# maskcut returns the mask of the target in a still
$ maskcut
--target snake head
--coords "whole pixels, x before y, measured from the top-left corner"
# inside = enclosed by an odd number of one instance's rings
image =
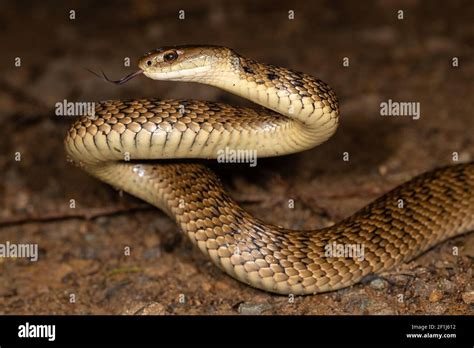
[[[207,77],[219,71],[219,67],[224,65],[232,51],[228,48],[216,46],[192,46],[184,45],[182,46],[170,46],[157,49],[144,55],[139,62],[139,67],[145,76],[155,80],[192,81],[200,80],[200,82]]]

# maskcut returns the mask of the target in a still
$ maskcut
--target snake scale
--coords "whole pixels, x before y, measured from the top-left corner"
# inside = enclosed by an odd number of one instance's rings
[[[202,164],[155,161],[161,159],[200,158],[213,159],[219,149],[256,150],[259,157],[275,156],[303,151],[326,141],[336,130],[339,119],[338,103],[335,93],[326,83],[309,75],[245,58],[229,48],[214,46],[175,46],[161,48],[146,54],[139,62],[139,70],[115,82],[121,84],[140,74],[152,79],[196,82],[214,86],[248,99],[264,107],[259,110],[206,101],[145,99],[122,101],[107,101],[96,104],[94,116],[83,115],[70,128],[65,140],[66,152],[80,167],[99,179],[146,201],[167,213],[180,227],[193,243],[219,267],[231,276],[254,287],[279,294],[310,294],[335,290],[355,284],[368,275],[383,272],[411,259],[444,240],[474,229],[474,163],[459,164],[434,170],[416,177],[391,191],[349,217],[330,227],[312,231],[290,230],[268,224],[250,215],[231,198],[213,172]],[[327,256],[325,247],[335,243],[342,245],[363,245],[364,257]]]

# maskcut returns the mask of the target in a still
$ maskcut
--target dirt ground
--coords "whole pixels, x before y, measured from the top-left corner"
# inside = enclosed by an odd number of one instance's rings
[[[39,261],[16,258],[0,258],[0,314],[404,314],[473,314],[473,277],[474,233],[454,238],[385,275],[337,292],[294,298],[269,294],[244,285],[223,274],[182,235],[174,223],[161,212],[96,180],[67,162],[62,141],[73,118],[54,116],[54,105],[62,101],[89,101],[143,97],[206,99],[248,106],[247,102],[211,87],[177,83],[160,83],[140,77],[121,87],[108,85],[84,69],[104,70],[114,78],[135,70],[138,57],[156,47],[175,44],[214,44],[232,47],[244,56],[314,74],[334,87],[341,102],[341,125],[335,136],[323,145],[301,154],[270,159],[259,159],[257,166],[212,164],[234,196],[251,213],[271,223],[297,229],[311,229],[328,225],[348,216],[378,196],[415,175],[438,166],[453,163],[453,151],[463,163],[474,159],[474,105],[473,82],[474,3],[457,1],[292,2],[262,1],[221,2],[176,1],[98,2],[67,2],[3,3],[0,18],[2,41],[0,88],[1,127],[0,132],[0,243],[38,243]],[[380,116],[380,103],[388,100],[421,102],[421,118]],[[294,209],[288,209],[288,199],[296,201]],[[124,58],[130,57],[131,67],[124,67]],[[343,152],[349,152],[350,161],[343,161]],[[349,58],[349,66],[342,65],[344,57]],[[294,11],[294,19],[289,19],[289,11]],[[76,19],[69,19],[73,9]]]

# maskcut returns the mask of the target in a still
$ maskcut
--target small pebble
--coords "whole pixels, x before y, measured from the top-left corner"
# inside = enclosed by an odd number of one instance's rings
[[[381,176],[385,176],[387,174],[388,170],[387,166],[383,165],[380,165],[378,168],[379,173]]]
[[[366,311],[369,306],[371,305],[371,301],[369,299],[365,298],[366,299],[361,299],[360,303],[359,304],[359,308],[361,311],[362,312]]]
[[[245,303],[241,303],[238,308],[238,312],[241,314],[246,315],[259,315],[266,311],[271,310],[272,306],[268,304],[263,304]]]
[[[143,254],[144,259],[149,260],[156,259],[160,258],[161,254],[161,249],[159,248],[152,248],[145,250],[145,252]]]
[[[133,314],[140,315],[164,315],[166,314],[166,310],[164,306],[160,303],[156,302],[152,302],[147,304],[136,312]]]
[[[439,303],[435,303],[437,304],[430,304],[427,308],[427,314],[438,315],[440,315],[446,313],[446,308],[443,304]]]
[[[201,286],[204,292],[209,293],[211,291],[212,287],[213,286],[209,283],[207,282],[203,282]]]
[[[456,286],[455,285],[452,281],[446,279],[442,279],[444,280],[441,280],[440,284],[444,292],[451,293],[452,293],[456,290]]]
[[[425,297],[428,295],[429,291],[428,287],[426,282],[421,280],[422,279],[415,279],[411,288],[413,296]]]
[[[439,290],[436,289],[432,291],[429,296],[429,301],[433,303],[439,302],[443,297],[443,292]]]
[[[455,265],[452,265],[454,264],[445,260],[440,260],[436,262],[435,262],[434,266],[439,269],[451,269],[455,267]]]
[[[373,309],[368,311],[368,314],[375,315],[396,315],[397,313],[395,310],[387,306],[384,306],[379,308]]]
[[[435,262],[434,266],[439,269],[441,269],[445,268],[445,265],[443,261],[441,260],[439,260]]]
[[[109,218],[107,217],[100,216],[102,217],[98,217],[97,220],[96,220],[99,225],[103,226],[107,226],[109,223]]]
[[[94,241],[96,238],[97,237],[93,234],[89,233],[87,233],[84,238],[85,238],[86,241],[91,242],[89,241]]]
[[[473,304],[474,302],[474,291],[463,292],[462,297],[463,301],[467,304]]]
[[[384,280],[379,278],[376,278],[370,282],[370,286],[374,289],[377,290],[382,290],[386,288],[387,286],[387,281]]]

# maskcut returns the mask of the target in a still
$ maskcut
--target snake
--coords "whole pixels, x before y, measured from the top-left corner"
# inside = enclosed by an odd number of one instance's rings
[[[160,209],[175,221],[182,231],[213,263],[230,276],[255,288],[278,294],[304,295],[338,290],[361,282],[367,277],[378,275],[413,259],[445,240],[474,230],[474,162],[455,164],[435,169],[412,178],[341,221],[317,230],[293,230],[269,224],[251,215],[232,198],[214,172],[201,162],[218,158],[219,151],[254,151],[259,158],[291,154],[310,149],[328,140],[335,132],[339,123],[339,106],[336,94],[328,84],[308,74],[246,58],[230,48],[206,45],[180,45],[163,47],[149,52],[139,59],[137,71],[114,81],[103,75],[108,81],[121,84],[141,75],[153,80],[191,82],[210,85],[252,101],[260,107],[239,107],[217,102],[182,99],[154,99],[112,100],[96,103],[92,114],[81,114],[66,133],[65,146],[68,157],[78,166],[102,181],[141,199]]]

